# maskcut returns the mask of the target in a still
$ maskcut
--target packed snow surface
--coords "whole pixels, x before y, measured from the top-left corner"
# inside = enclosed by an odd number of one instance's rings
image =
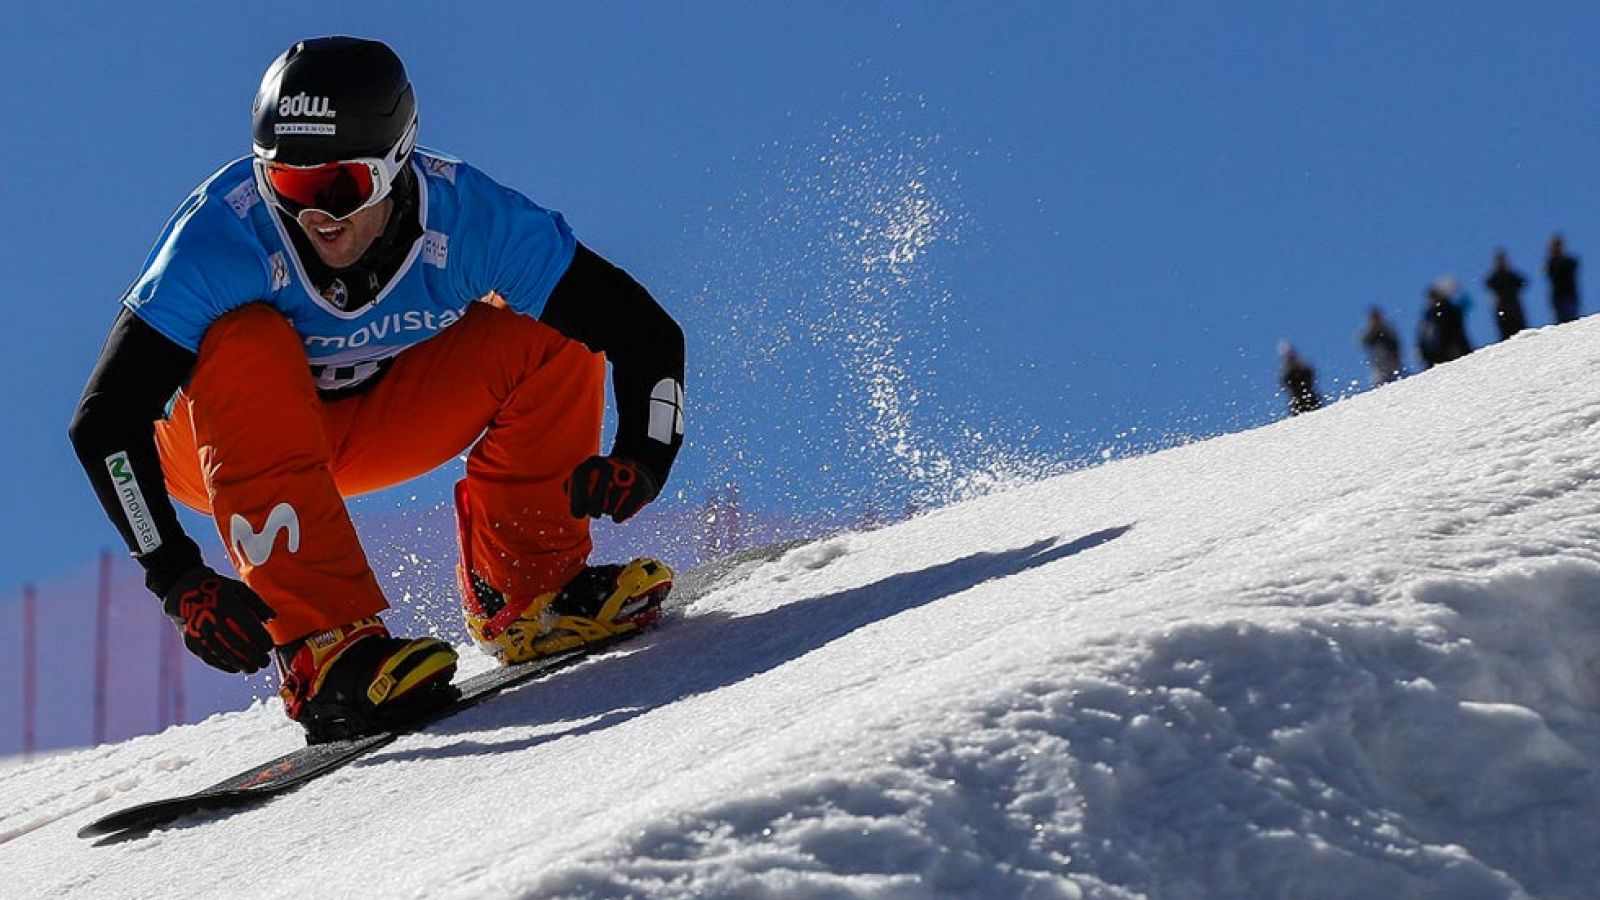
[[[1468,898],[1600,896],[1600,397],[1600,319],[1527,334],[1440,369],[1269,427],[1037,482],[865,533],[846,534],[723,567],[670,625],[624,649],[520,689],[257,808],[178,821],[143,838],[95,845],[74,835],[88,820],[123,806],[209,785],[300,742],[275,701],[129,742],[12,765],[0,774],[0,894],[9,897],[563,897]],[[488,663],[468,649],[467,672]]]

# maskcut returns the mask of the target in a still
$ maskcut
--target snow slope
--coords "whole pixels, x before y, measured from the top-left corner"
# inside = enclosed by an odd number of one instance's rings
[[[9,897],[634,897],[1405,898],[1596,897],[1600,892],[1600,414],[1600,319],[1527,334],[1462,361],[1296,420],[1035,483],[867,533],[846,534],[724,569],[674,624],[630,647],[397,742],[363,763],[257,809],[179,823],[140,840],[94,846],[73,833],[97,813],[212,783],[298,743],[273,702],[144,738],[17,766],[0,775],[0,894]]]

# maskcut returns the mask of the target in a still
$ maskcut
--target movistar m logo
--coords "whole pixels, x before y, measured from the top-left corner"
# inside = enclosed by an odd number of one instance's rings
[[[253,566],[263,565],[271,558],[280,532],[287,531],[288,535],[286,546],[289,553],[297,553],[300,542],[300,527],[296,510],[287,502],[280,503],[271,510],[262,529],[258,533],[244,516],[236,513],[230,519],[229,539],[231,547],[237,556]]]
[[[326,97],[311,97],[302,92],[292,96],[280,98],[278,109],[279,116],[302,116],[314,118],[336,118],[337,112],[331,109],[331,100]]]
[[[108,472],[111,476],[118,500],[124,512],[140,554],[147,554],[159,548],[162,542],[161,537],[150,517],[148,508],[126,452],[120,451],[105,459]]]

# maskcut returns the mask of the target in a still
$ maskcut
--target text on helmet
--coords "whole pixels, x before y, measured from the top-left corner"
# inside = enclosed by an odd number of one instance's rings
[[[277,113],[281,116],[302,116],[316,118],[334,118],[337,114],[336,110],[331,109],[331,100],[326,97],[312,97],[302,92],[295,95],[280,98]]]

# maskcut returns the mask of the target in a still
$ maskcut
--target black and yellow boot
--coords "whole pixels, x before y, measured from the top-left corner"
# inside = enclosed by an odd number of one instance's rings
[[[542,594],[523,604],[522,610],[513,612],[505,596],[475,574],[463,588],[472,592],[464,610],[468,631],[483,650],[507,664],[533,660],[643,629],[656,621],[673,582],[673,572],[664,562],[642,557],[629,563],[586,567],[560,590]]]
[[[282,682],[281,693],[288,716],[305,727],[308,743],[314,744],[373,733],[415,717],[455,699],[458,693],[451,683],[458,657],[451,646],[435,638],[408,639],[391,636],[380,618],[372,617],[309,636],[276,649]]]

